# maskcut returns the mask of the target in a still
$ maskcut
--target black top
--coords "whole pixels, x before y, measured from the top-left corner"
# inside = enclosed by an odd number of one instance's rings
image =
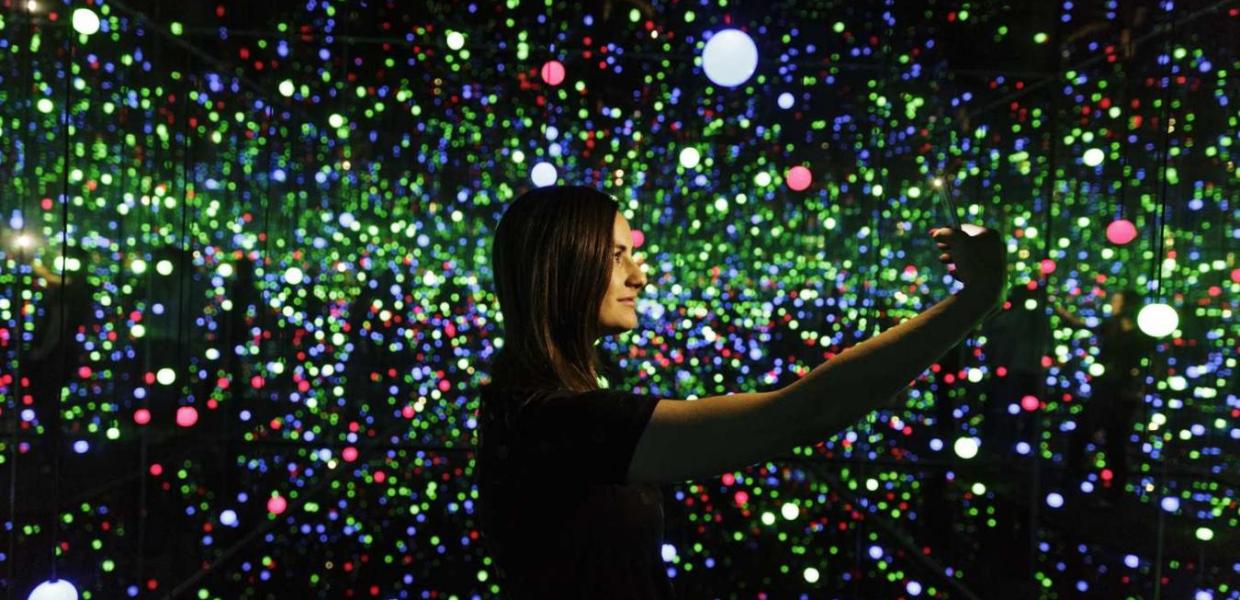
[[[1049,321],[1042,306],[1035,310],[1028,310],[1023,305],[1023,301],[1019,301],[989,320],[984,327],[986,332],[992,358],[991,364],[1005,366],[1009,371],[1038,374],[1044,369],[1041,362],[1046,342],[1049,338]]]
[[[635,446],[660,398],[656,396],[601,389],[583,393],[513,387],[500,389],[484,384],[479,409],[479,509],[483,539],[495,560],[500,583],[511,598],[675,598],[661,555],[664,517],[662,492],[656,484],[627,484],[627,472]]]
[[[1104,372],[1099,383],[1103,386],[1114,387],[1117,391],[1128,394],[1139,392],[1144,383],[1144,374],[1141,368],[1141,359],[1151,355],[1156,341],[1134,325],[1132,329],[1124,331],[1118,318],[1113,317],[1106,320],[1098,327],[1099,347],[1098,361],[1104,366]]]
[[[78,367],[78,347],[74,340],[79,326],[88,325],[92,310],[91,290],[80,272],[59,285],[49,285],[43,292],[43,310],[36,319],[31,346],[32,355],[37,352],[43,356],[40,360],[29,357],[32,371],[50,376],[62,372],[69,377]],[[57,324],[58,319],[65,321]],[[59,319],[63,315],[68,318]]]

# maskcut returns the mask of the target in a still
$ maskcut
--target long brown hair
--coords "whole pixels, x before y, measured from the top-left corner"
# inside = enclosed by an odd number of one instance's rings
[[[605,193],[585,186],[549,186],[526,191],[509,206],[498,224],[491,251],[492,269],[503,322],[503,347],[493,362],[492,385],[564,388],[580,392],[598,389],[600,357],[595,344],[599,331],[598,314],[611,278],[614,221],[620,205]]]

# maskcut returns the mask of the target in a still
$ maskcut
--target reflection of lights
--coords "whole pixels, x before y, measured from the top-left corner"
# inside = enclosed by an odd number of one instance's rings
[[[33,248],[35,244],[34,238],[28,234],[20,234],[15,240],[15,244],[18,248],[25,249]]]
[[[37,12],[40,8],[39,4],[33,0],[29,0],[26,4],[27,10],[30,12]]]

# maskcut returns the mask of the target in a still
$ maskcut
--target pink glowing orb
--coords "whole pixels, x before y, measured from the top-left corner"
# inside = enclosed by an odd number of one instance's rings
[[[563,64],[555,60],[550,60],[543,64],[541,71],[541,78],[550,85],[556,86],[563,82],[566,72]]]
[[[638,230],[631,230],[632,243],[633,249],[641,248],[644,243],[644,233]]]
[[[270,498],[267,502],[267,510],[273,514],[278,515],[282,514],[287,508],[287,500],[278,494]]]
[[[1020,402],[1022,409],[1028,412],[1032,412],[1038,409],[1040,403],[1037,397],[1032,395],[1026,395],[1022,397]]]
[[[198,412],[193,406],[182,406],[177,409],[176,416],[176,422],[178,426],[185,427],[191,427],[198,421]]]
[[[1055,261],[1051,259],[1043,259],[1040,264],[1041,273],[1044,275],[1054,272],[1056,265]]]
[[[1234,283],[1240,283],[1240,268],[1235,268],[1231,273],[1231,281]]]
[[[145,408],[140,408],[135,411],[133,417],[134,421],[139,425],[145,425],[149,423],[151,418],[151,415],[149,410]]]
[[[789,188],[795,191],[801,191],[809,187],[812,178],[811,173],[808,168],[801,166],[795,166],[787,171],[786,180]]]
[[[1118,245],[1123,245],[1127,244],[1136,238],[1137,232],[1133,223],[1125,219],[1117,219],[1108,225],[1106,232],[1107,239],[1112,243]]]
[[[356,460],[358,455],[358,450],[354,447],[350,446],[343,449],[342,454],[342,458],[347,462],[352,462]]]

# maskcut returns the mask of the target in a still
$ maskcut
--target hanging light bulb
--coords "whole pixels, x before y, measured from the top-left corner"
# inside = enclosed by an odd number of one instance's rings
[[[78,593],[75,587],[71,583],[64,579],[52,579],[44,582],[38,585],[28,596],[28,600],[78,600]]]

